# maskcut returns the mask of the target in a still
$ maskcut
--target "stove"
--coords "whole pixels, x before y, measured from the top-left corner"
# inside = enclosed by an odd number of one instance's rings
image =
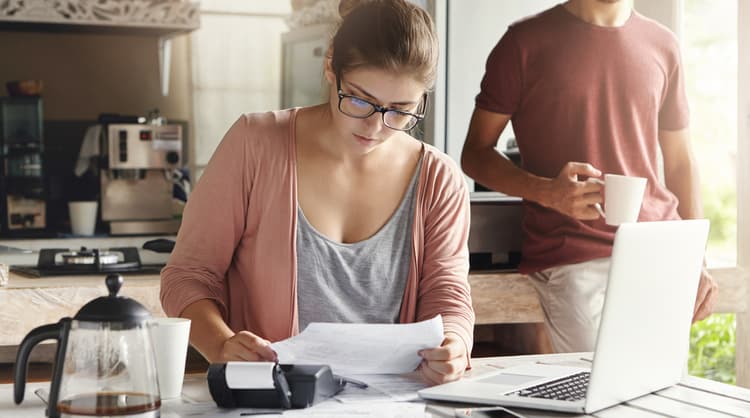
[[[77,275],[97,275],[115,272],[125,274],[159,274],[163,265],[149,265],[141,263],[137,247],[124,247],[104,249],[89,249],[85,247],[76,250],[64,249],[40,249],[37,266],[10,266],[11,271],[34,277]]]

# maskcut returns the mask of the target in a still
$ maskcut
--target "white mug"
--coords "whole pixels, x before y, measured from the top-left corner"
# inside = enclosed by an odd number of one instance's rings
[[[75,235],[90,236],[94,235],[97,217],[98,201],[72,201],[68,203],[72,233]]]
[[[181,396],[189,338],[190,327],[191,323],[190,319],[180,318],[161,318],[152,318],[149,328],[155,354],[156,366],[161,399],[168,399],[177,398]]]
[[[608,225],[617,226],[623,223],[630,222],[637,222],[647,182],[647,178],[612,174],[605,174],[604,185],[605,194],[604,199],[604,211],[598,203],[595,206]]]

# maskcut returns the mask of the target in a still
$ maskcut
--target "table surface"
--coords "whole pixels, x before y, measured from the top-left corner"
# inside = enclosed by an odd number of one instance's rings
[[[595,416],[604,418],[673,416],[676,417],[750,417],[750,390],[693,377],[687,377],[678,385],[598,412]],[[225,410],[221,411],[212,406],[204,375],[187,375],[184,383],[182,399],[168,400],[162,402],[161,416],[167,418],[190,416],[240,416],[240,411]],[[13,404],[13,384],[0,384],[0,417],[11,416],[20,418],[44,416],[44,404],[33,392],[40,388],[49,389],[49,382],[37,382],[27,384],[24,402],[18,406]],[[523,363],[536,361],[555,362],[585,366],[587,363],[580,359],[585,353],[479,358],[473,360],[474,369],[468,374],[480,375],[494,369],[507,367]],[[442,417],[453,417],[456,408],[467,408],[467,404],[455,404],[427,402],[425,416]],[[588,415],[577,415],[535,410],[512,408],[524,417],[534,418],[543,417],[588,417]],[[368,405],[368,409],[373,411],[371,416],[383,416],[384,408],[376,408],[377,405]],[[296,413],[314,413],[317,406]]]

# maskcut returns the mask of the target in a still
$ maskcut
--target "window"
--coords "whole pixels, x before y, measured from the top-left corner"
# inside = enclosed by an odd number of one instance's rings
[[[285,21],[291,10],[291,2],[287,1],[229,0],[201,0],[201,28],[191,35],[191,54],[194,136],[192,170],[199,175],[207,163],[224,134],[234,121],[243,113],[278,109],[280,105],[281,43],[281,34],[287,30]]]
[[[737,37],[737,1],[684,0],[682,44],[687,88],[691,112],[691,135],[701,174],[701,187],[704,203],[704,215],[711,220],[711,232],[707,254],[708,262],[714,266],[735,266],[737,258],[737,93],[737,66],[738,60]]]
[[[738,166],[748,157],[738,154],[738,70],[739,52],[743,49],[738,47],[738,1],[682,0],[682,40],[687,88],[691,111],[691,133],[694,150],[700,169],[705,216],[711,220],[711,233],[707,250],[708,267],[735,267],[742,254],[738,253],[738,222],[742,212],[738,210],[738,197],[743,196],[742,185],[738,181]],[[734,313],[720,313],[694,325],[691,334],[690,373],[724,382],[735,383],[736,364],[740,364],[736,356],[736,331],[738,322]]]

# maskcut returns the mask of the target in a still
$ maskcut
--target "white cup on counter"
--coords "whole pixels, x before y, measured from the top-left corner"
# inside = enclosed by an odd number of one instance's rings
[[[169,318],[161,317],[151,319],[149,329],[154,348],[160,395],[162,399],[171,399],[180,397],[182,390],[186,359],[189,341],[189,335],[191,320],[184,318]]]
[[[72,201],[68,203],[69,209],[72,233],[75,235],[88,236],[94,236],[97,216],[98,202],[96,201]]]

